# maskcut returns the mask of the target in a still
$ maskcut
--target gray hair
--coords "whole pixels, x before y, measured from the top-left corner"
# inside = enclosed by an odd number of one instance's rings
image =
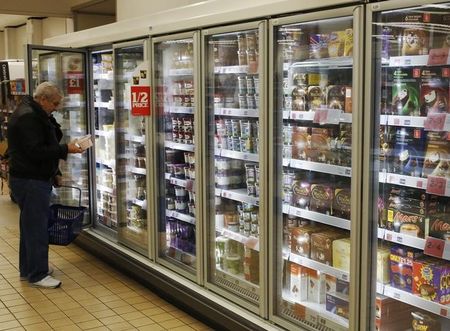
[[[36,89],[34,93],[34,98],[39,98],[43,97],[49,100],[50,100],[58,96],[63,99],[63,94],[59,88],[59,87],[54,84],[50,82],[44,82],[40,84],[39,84]]]

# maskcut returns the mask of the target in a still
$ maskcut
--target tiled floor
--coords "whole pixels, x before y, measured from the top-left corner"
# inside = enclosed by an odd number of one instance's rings
[[[18,246],[19,240],[17,223],[18,217],[17,208],[6,195],[0,195],[0,330],[31,330],[35,331],[52,330],[149,330],[153,331],[164,330],[211,330],[210,328],[162,299],[141,285],[79,248],[73,244],[65,247],[50,246],[50,261],[55,270],[54,276],[64,282],[60,289],[39,289],[30,287],[27,282],[19,281],[18,264]]]

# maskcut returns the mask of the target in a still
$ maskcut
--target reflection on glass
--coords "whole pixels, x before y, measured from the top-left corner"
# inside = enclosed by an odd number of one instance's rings
[[[376,16],[373,33],[375,70],[376,75],[375,102],[375,123],[379,123],[374,129],[375,145],[373,149],[374,170],[373,197],[374,220],[378,225],[378,239],[376,271],[376,309],[373,313],[375,329],[416,330],[450,330],[449,309],[450,300],[446,284],[450,273],[450,264],[447,258],[426,249],[438,245],[434,239],[441,239],[442,248],[449,241],[450,218],[448,182],[450,178],[450,155],[449,128],[439,124],[449,113],[449,22],[450,6],[442,4],[438,6],[427,6],[381,13]]]
[[[197,137],[194,131],[194,86],[193,39],[185,39],[161,42],[156,44],[155,61],[156,65],[157,111],[161,116],[158,129],[159,139],[161,146],[159,151],[160,205],[160,212],[159,231],[162,235],[159,247],[159,256],[164,258],[185,268],[191,273],[195,273],[196,257],[196,208],[195,177],[196,173],[195,164],[195,144]]]
[[[145,138],[145,117],[132,114],[133,90],[135,86],[148,86],[149,75],[147,65],[144,61],[144,48],[143,44],[115,49],[115,72],[116,124],[115,128],[117,143],[116,159],[117,183],[117,192],[119,204],[119,239],[125,244],[140,251],[147,255],[148,238],[147,231],[147,195],[146,176],[147,172]]]
[[[95,148],[96,172],[97,222],[109,228],[117,229],[117,210],[116,189],[115,144],[114,123],[115,119],[114,110],[114,99],[113,94],[114,90],[113,79],[113,55],[111,49],[92,53],[93,88],[95,117]]]
[[[282,25],[274,29],[275,51],[275,114],[277,143],[275,144],[278,168],[277,209],[278,239],[277,282],[278,314],[295,323],[308,325],[314,329],[347,330],[349,323],[350,216],[352,120],[352,71],[353,31],[351,18],[338,18],[316,22]]]
[[[257,29],[207,36],[207,105],[209,133],[208,137],[209,159],[208,166],[209,197],[211,224],[211,238],[209,274],[210,281],[238,295],[254,304],[259,304],[259,246],[259,237],[260,215],[258,206],[259,202],[259,149],[260,145],[259,94],[259,34]]]
[[[86,79],[84,54],[41,50],[32,50],[32,75],[33,83],[31,92],[33,92],[39,84],[45,81],[49,81],[59,86],[64,96],[63,103],[53,115],[60,125],[64,135],[61,143],[66,143],[87,134],[86,101],[85,78]],[[83,206],[89,207],[89,179],[87,153],[81,154],[69,154],[66,160],[60,160],[59,168],[62,174],[63,180],[63,185],[77,187],[81,189],[81,198],[78,190],[70,188],[62,188],[55,190],[54,203],[60,203],[66,205],[78,206],[80,200]],[[84,223],[88,223],[90,218],[89,213],[85,213]]]

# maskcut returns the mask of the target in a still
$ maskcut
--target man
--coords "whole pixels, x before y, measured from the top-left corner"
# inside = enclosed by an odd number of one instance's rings
[[[13,196],[20,208],[20,234],[19,267],[21,280],[28,280],[34,287],[55,288],[60,286],[61,282],[51,276],[53,270],[48,263],[48,221],[50,198],[53,183],[59,186],[61,179],[58,173],[59,160],[67,158],[68,153],[80,153],[84,150],[74,141],[64,144],[58,143],[62,136],[62,132],[55,119],[51,115],[61,103],[63,97],[58,87],[48,82],[43,82],[37,87],[33,98],[29,96],[24,97],[8,121],[8,150],[10,159],[9,163],[10,187]]]

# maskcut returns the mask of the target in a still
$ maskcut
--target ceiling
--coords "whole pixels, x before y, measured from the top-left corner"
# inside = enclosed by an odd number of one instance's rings
[[[25,24],[29,17],[72,17],[78,14],[97,14],[114,16],[116,13],[116,0],[60,0],[58,3],[59,7],[55,8],[55,4],[54,0],[42,1],[34,1],[30,0],[24,1],[16,1],[2,0],[0,4],[0,31],[9,26],[19,26]],[[39,2],[39,7],[33,8],[33,4],[35,4]],[[47,11],[43,8],[52,8]],[[48,6],[44,3],[48,1]]]

